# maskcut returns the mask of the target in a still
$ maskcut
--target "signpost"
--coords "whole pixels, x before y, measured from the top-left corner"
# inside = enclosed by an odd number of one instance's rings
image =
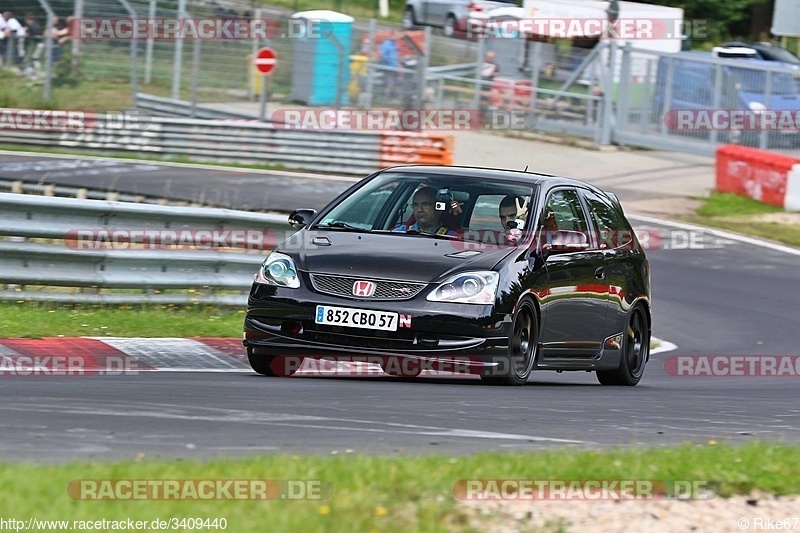
[[[275,67],[277,63],[275,50],[265,47],[260,49],[256,55],[254,60],[256,69],[263,77],[260,98],[260,120],[265,122],[266,108],[266,95],[268,91],[268,75]]]

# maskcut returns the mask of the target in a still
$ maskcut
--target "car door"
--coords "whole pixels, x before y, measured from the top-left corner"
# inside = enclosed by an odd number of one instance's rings
[[[587,190],[580,191],[585,199],[591,222],[598,239],[598,246],[604,257],[603,261],[607,281],[609,285],[608,313],[604,338],[622,334],[626,324],[632,295],[640,291],[632,285],[638,277],[635,271],[640,265],[639,251],[633,240],[634,235],[622,212],[606,197]]]
[[[608,305],[608,284],[605,278],[604,253],[598,248],[596,240],[589,233],[588,219],[576,188],[559,188],[549,193],[541,218],[542,224],[541,229],[547,233],[555,230],[580,232],[587,235],[589,243],[588,248],[578,251],[564,251],[545,254],[545,263],[548,279],[547,294],[541,299],[543,310],[542,345],[544,358],[591,357],[598,353],[603,339]]]

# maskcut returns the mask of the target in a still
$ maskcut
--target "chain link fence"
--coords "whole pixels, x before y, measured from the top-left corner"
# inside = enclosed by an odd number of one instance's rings
[[[198,106],[218,108],[242,116],[259,117],[258,98],[266,90],[269,109],[292,107],[321,109],[470,110],[481,114],[483,128],[510,128],[576,135],[600,144],[617,143],[711,154],[718,144],[731,143],[793,152],[800,149],[797,124],[781,125],[777,112],[800,121],[800,73],[778,63],[716,58],[704,53],[664,53],[603,41],[584,48],[561,42],[534,41],[524,36],[488,39],[448,38],[431,32],[430,28],[405,30],[390,24],[336,17],[327,12],[297,14],[288,9],[263,7],[258,4],[163,0],[36,0],[60,18],[52,24],[57,32],[69,17],[86,20],[136,19],[209,21],[244,25],[244,35],[208,39],[147,37],[136,40],[118,38],[52,39],[53,79],[57,81],[74,76],[90,90],[107,82],[129,81],[132,91],[175,99],[175,109],[198,117]],[[29,37],[23,46],[12,36],[3,40],[4,67],[34,77],[43,75],[44,63],[34,61],[34,50],[45,47],[45,39]],[[265,45],[277,52],[277,67],[266,78],[256,73],[253,56]],[[492,55],[494,67],[490,77],[482,72]],[[34,15],[44,27],[41,8]],[[713,118],[727,118],[727,123],[714,122]],[[119,107],[131,105],[131,98]]]

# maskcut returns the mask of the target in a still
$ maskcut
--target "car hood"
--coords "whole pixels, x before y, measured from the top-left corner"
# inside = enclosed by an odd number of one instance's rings
[[[483,250],[475,250],[475,243],[400,234],[375,234],[341,231],[303,230],[303,245],[296,251],[286,243],[277,250],[293,256],[297,262],[297,268],[303,271],[369,278],[405,280],[429,283],[437,281],[453,273],[468,270],[490,270],[502,259],[518,248],[512,246],[504,247],[491,246]],[[328,239],[329,245],[313,243]]]

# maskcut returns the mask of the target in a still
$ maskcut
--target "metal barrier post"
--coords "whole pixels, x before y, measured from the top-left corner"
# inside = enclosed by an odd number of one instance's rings
[[[53,23],[53,19],[55,15],[46,0],[38,0],[40,5],[46,13],[47,19],[45,42],[45,71],[46,69],[43,93],[43,100],[46,104],[50,102],[52,79],[52,60],[53,32],[54,28]]]
[[[603,110],[600,140],[600,145],[606,145],[610,144],[612,134],[613,110],[613,83],[615,58],[617,49],[617,44],[613,41],[608,48],[608,61],[603,70]]]
[[[367,43],[367,75],[365,91],[367,95],[366,101],[363,102],[365,108],[371,108],[373,97],[373,77],[376,73],[376,70],[372,68],[373,53],[376,29],[376,21],[373,17],[369,22],[369,35]]]
[[[172,99],[179,99],[180,97],[181,74],[182,62],[182,53],[183,43],[182,39],[176,39],[175,44],[175,48],[173,66],[172,95]],[[178,0],[178,19],[186,19],[186,0]]]
[[[483,88],[481,73],[482,67],[484,60],[484,47],[485,47],[483,34],[478,37],[476,72],[476,79],[475,90],[473,96],[473,109],[480,109],[480,105]]]
[[[130,41],[131,53],[131,89],[132,93],[131,97],[132,105],[135,105],[136,101],[136,95],[138,91],[138,40],[136,39],[134,34]],[[124,7],[130,16],[135,19],[137,17],[137,13],[128,2],[127,0],[119,0],[120,4]]]
[[[261,18],[261,8],[256,8],[254,12],[254,19],[251,20],[251,32],[253,36],[251,47],[251,56],[255,61],[259,48],[259,40],[255,28],[257,23]],[[255,94],[255,83],[248,83],[248,101],[253,101]],[[254,72],[252,64],[248,64],[248,72],[252,72],[248,77],[249,80],[251,76],[257,76],[258,74]]]
[[[71,39],[71,64],[73,69],[77,68],[80,52],[81,41],[79,33],[78,31],[78,36],[73,35]],[[76,21],[80,21],[83,17],[83,12],[84,0],[76,0],[74,11],[73,15]]]
[[[541,48],[542,44],[539,40],[533,43],[533,54],[531,78],[531,91],[529,108],[527,129],[531,129],[535,128],[536,118],[535,114],[536,110],[536,102],[538,95],[538,88],[542,56],[541,53]]]
[[[424,109],[424,102],[426,86],[426,75],[430,60],[430,51],[431,47],[430,43],[431,37],[431,26],[425,26],[425,40],[423,53],[417,63],[417,108],[420,110]]]
[[[641,133],[645,133],[647,123],[651,118],[653,107],[653,99],[655,95],[655,91],[652,88],[652,68],[654,61],[648,60],[646,64],[645,75],[645,87],[643,93],[643,105],[639,119]]]
[[[199,70],[201,51],[201,39],[195,39],[193,45],[192,73],[191,92],[191,106],[190,117],[195,118],[196,114],[197,98],[197,90],[199,74]]]
[[[765,101],[764,103],[766,111],[771,109],[772,77],[772,71],[766,72],[765,91]],[[763,150],[767,150],[768,140],[768,131],[763,125],[759,134],[759,148]]]
[[[714,68],[714,73],[715,77],[713,89],[714,92],[712,98],[712,109],[719,109],[721,104],[722,86],[722,81],[723,73],[721,64],[717,63]],[[718,132],[716,128],[712,128],[710,135],[709,141],[712,145],[716,145],[718,141]]]
[[[146,40],[146,58],[144,80],[144,84],[151,84],[151,78],[153,55],[154,39],[151,33]],[[156,0],[150,0],[148,15],[150,20],[154,20],[156,13]]]
[[[673,57],[669,57],[667,60],[667,69],[664,92],[664,102],[663,107],[660,111],[659,115],[661,136],[666,137],[668,133],[665,121],[666,114],[670,110],[672,103],[672,93],[674,77],[675,61]]]
[[[623,128],[627,127],[629,120],[631,85],[632,59],[630,43],[626,43],[622,48],[622,58],[620,72],[620,79],[617,92],[616,125]],[[613,70],[612,72],[612,84],[613,82]]]

